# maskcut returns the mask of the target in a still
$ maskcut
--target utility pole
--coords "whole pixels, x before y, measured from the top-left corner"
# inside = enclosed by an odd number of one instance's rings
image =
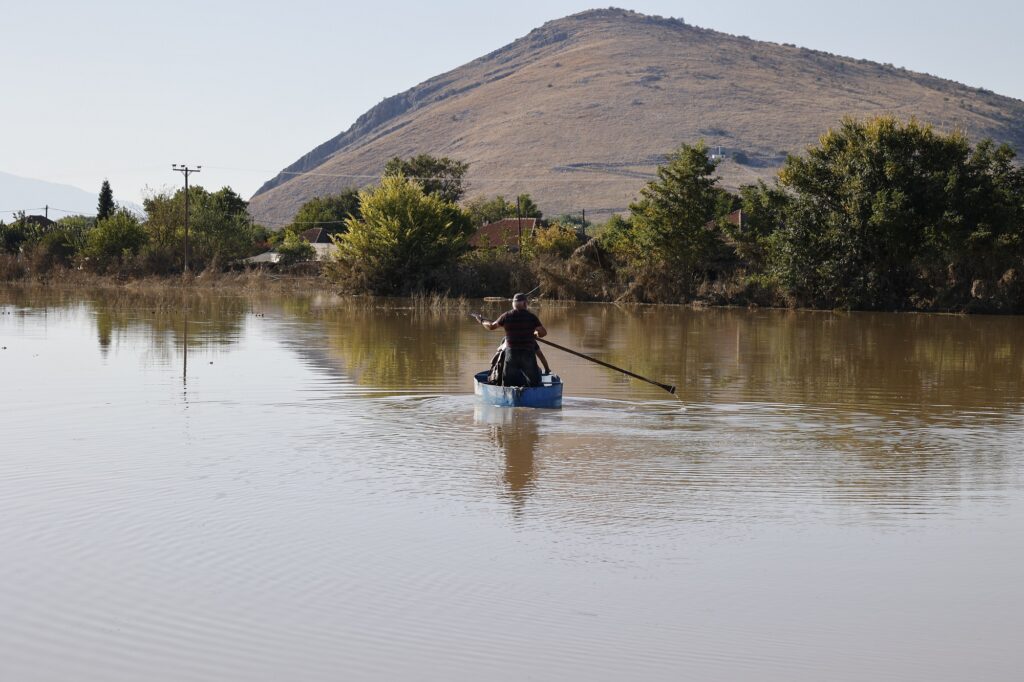
[[[188,273],[188,252],[189,216],[189,203],[188,180],[190,174],[201,172],[201,165],[191,168],[185,164],[172,164],[172,170],[183,173],[185,180],[185,222],[184,245],[184,273]]]
[[[48,219],[48,204],[47,204],[44,209],[44,216],[47,221]]]
[[[522,245],[522,223],[521,210],[520,197],[517,195],[516,214],[518,226],[518,238],[520,250]]]

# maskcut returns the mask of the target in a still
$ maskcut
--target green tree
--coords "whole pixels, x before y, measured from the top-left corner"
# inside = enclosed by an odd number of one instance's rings
[[[98,200],[97,213],[96,220],[103,220],[109,218],[114,212],[116,208],[111,187],[109,181],[105,179],[102,184]]]
[[[326,229],[329,234],[334,234],[345,230],[346,221],[351,217],[359,218],[361,216],[359,202],[359,191],[354,188],[347,188],[339,193],[320,197],[316,197],[304,203],[293,219],[289,228],[297,233],[313,228],[320,227]]]
[[[247,202],[227,186],[211,194],[200,185],[189,187],[190,220],[190,266],[200,269],[227,263],[250,254],[259,234],[247,213]],[[155,265],[160,262],[160,269],[180,269],[183,265],[184,220],[185,214],[184,188],[172,193],[154,194],[143,201],[147,216],[146,227],[151,241],[148,249]]]
[[[224,265],[247,255],[255,242],[255,231],[247,209],[248,203],[229,187],[224,187],[216,192],[200,194],[196,197],[198,201],[192,205],[190,244],[190,255],[197,268]]]
[[[518,202],[506,200],[502,194],[491,198],[478,197],[466,202],[465,209],[474,226],[478,227],[507,218],[514,218],[518,216],[525,218],[533,218],[539,221],[544,215],[528,193],[522,193],[517,198]]]
[[[534,218],[539,221],[543,219],[543,214],[529,193],[523,193],[518,196],[518,215],[524,218]],[[508,217],[514,217],[516,214],[514,204],[513,206],[513,213]]]
[[[783,223],[788,205],[788,196],[777,187],[771,186],[760,180],[756,184],[741,186],[740,191],[740,206],[742,210],[742,221],[739,226],[724,221],[723,229],[731,239],[739,256],[750,270],[760,273],[765,269],[772,245],[771,241]]]
[[[283,265],[290,265],[295,263],[314,259],[316,252],[313,246],[293,231],[286,228],[281,243],[276,247],[276,251],[281,255],[281,259],[280,263]]]
[[[401,175],[384,176],[378,187],[360,192],[361,218],[350,218],[347,222],[348,231],[333,237],[338,248],[335,258],[334,276],[345,286],[354,290],[386,294],[405,293],[429,289],[436,280],[440,269],[454,265],[458,257],[468,249],[468,239],[473,229],[468,217],[459,207],[433,194],[426,194],[420,184]]]
[[[640,199],[630,205],[631,220],[629,252],[634,263],[640,262],[664,276],[677,279],[687,290],[723,247],[719,231],[708,226],[725,208],[722,192],[718,189],[714,163],[709,159],[706,146],[701,142],[694,146],[685,144],[679,147],[657,171],[657,178],[642,189]]]
[[[778,279],[799,303],[829,307],[894,308],[932,300],[948,287],[969,288],[972,278],[992,272],[985,261],[992,256],[1005,268],[1008,254],[1019,253],[1021,217],[1019,194],[1024,179],[1012,163],[1013,151],[984,142],[973,150],[963,133],[941,134],[914,119],[904,123],[892,116],[863,121],[849,118],[828,133],[802,157],[789,157],[779,176],[779,186],[786,194],[782,224],[771,240],[771,260]]]
[[[627,254],[632,238],[632,226],[628,219],[614,213],[599,229],[597,240],[601,248],[613,254]]]
[[[392,177],[400,175],[418,181],[425,193],[438,196],[442,201],[454,203],[460,200],[464,193],[463,183],[469,164],[447,157],[436,157],[426,154],[421,154],[406,160],[396,157],[389,160],[385,166],[384,177]]]
[[[501,194],[492,198],[482,197],[477,197],[465,203],[465,210],[474,226],[477,227],[509,217],[514,217],[516,209],[515,204],[508,201]]]
[[[136,216],[129,211],[120,209],[106,219],[98,221],[95,228],[89,232],[84,251],[87,267],[100,272],[111,271],[125,264],[137,255],[148,240],[147,232]]]

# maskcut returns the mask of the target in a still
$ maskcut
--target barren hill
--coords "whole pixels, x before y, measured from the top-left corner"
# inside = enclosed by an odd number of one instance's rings
[[[924,120],[946,131],[959,126],[976,140],[986,136],[1024,150],[1024,102],[943,79],[898,68],[796,47],[752,40],[624,10],[592,10],[547,23],[505,47],[381,102],[365,114],[347,131],[315,148],[262,186],[250,202],[255,218],[270,225],[283,225],[311,197],[373,182],[389,157],[430,153],[469,161],[468,196],[530,192],[546,215],[585,210],[589,219],[624,210],[665,154],[682,142],[704,141],[716,151],[720,145],[726,157],[719,169],[727,188],[773,175],[789,152],[800,152],[845,115],[865,116],[887,113]]]

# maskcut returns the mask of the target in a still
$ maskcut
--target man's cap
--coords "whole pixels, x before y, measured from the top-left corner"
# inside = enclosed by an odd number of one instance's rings
[[[513,297],[513,302],[522,301],[526,301],[528,300],[528,296],[526,294],[522,293],[516,293]]]

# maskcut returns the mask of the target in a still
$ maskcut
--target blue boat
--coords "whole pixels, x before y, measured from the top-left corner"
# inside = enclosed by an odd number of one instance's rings
[[[504,386],[487,384],[488,371],[478,372],[474,377],[474,392],[480,402],[491,405],[501,407],[560,408],[562,404],[563,385],[559,376],[551,375],[551,383],[535,387],[522,387]]]

